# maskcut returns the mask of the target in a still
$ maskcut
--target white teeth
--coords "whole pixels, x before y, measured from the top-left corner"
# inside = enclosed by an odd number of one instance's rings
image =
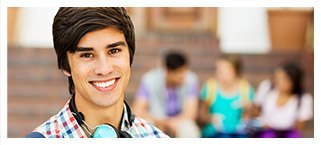
[[[96,86],[101,87],[103,88],[108,87],[114,84],[115,83],[115,79],[105,82],[98,82],[92,83]]]

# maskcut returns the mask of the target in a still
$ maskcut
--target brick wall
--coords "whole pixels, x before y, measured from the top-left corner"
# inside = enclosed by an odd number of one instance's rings
[[[57,68],[56,57],[53,49],[30,49],[9,47],[8,52],[8,137],[21,137],[49,118],[53,113],[59,111],[62,106],[63,106],[68,94],[66,79]]]
[[[8,47],[8,137],[21,137],[31,131],[50,117],[58,112],[64,104],[68,98],[68,85],[66,77],[57,69],[57,65],[55,53],[53,49],[33,49],[14,47]],[[127,101],[131,103],[133,99],[141,77],[144,72],[155,66],[160,58],[159,55],[168,48],[177,48],[184,51],[189,56],[190,66],[199,76],[202,84],[208,78],[212,76],[214,71],[214,60],[220,52],[218,45],[218,40],[213,36],[209,34],[178,34],[174,35],[166,34],[148,34],[143,37],[137,39],[137,48],[132,69],[132,74],[130,82],[127,89],[126,96]],[[244,62],[244,76],[256,87],[260,81],[270,76],[270,72],[282,61],[289,58],[298,59],[303,63],[307,73],[306,82],[309,92],[313,93],[313,52],[275,52],[263,55],[254,55],[252,54],[242,55]],[[304,136],[309,137],[313,137],[313,120],[304,132]]]

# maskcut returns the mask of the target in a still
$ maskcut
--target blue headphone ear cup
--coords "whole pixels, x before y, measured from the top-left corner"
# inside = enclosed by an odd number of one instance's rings
[[[120,135],[116,128],[113,126],[109,124],[104,124],[99,126],[98,126],[95,131],[93,137],[94,138],[119,138],[120,136]]]

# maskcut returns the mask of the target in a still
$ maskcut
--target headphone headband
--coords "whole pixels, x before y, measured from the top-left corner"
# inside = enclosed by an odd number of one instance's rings
[[[83,120],[85,120],[85,119],[84,115],[80,112],[78,112],[76,107],[75,102],[74,96],[72,96],[70,101],[69,106],[70,110],[78,123],[81,125],[83,124]]]

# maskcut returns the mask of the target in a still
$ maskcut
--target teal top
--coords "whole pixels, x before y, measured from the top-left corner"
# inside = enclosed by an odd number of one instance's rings
[[[243,108],[241,102],[241,97],[240,92],[237,92],[228,96],[222,92],[219,88],[215,89],[217,90],[214,94],[216,95],[215,100],[215,102],[210,106],[209,111],[211,114],[218,118],[217,124],[212,124],[217,131],[227,133],[234,133],[238,132],[238,126],[240,125],[242,116]],[[207,87],[203,87],[201,91],[201,100],[206,100],[207,94],[208,92]],[[253,102],[254,96],[254,91],[253,87],[250,87],[249,92],[249,99],[247,99],[251,102]]]

